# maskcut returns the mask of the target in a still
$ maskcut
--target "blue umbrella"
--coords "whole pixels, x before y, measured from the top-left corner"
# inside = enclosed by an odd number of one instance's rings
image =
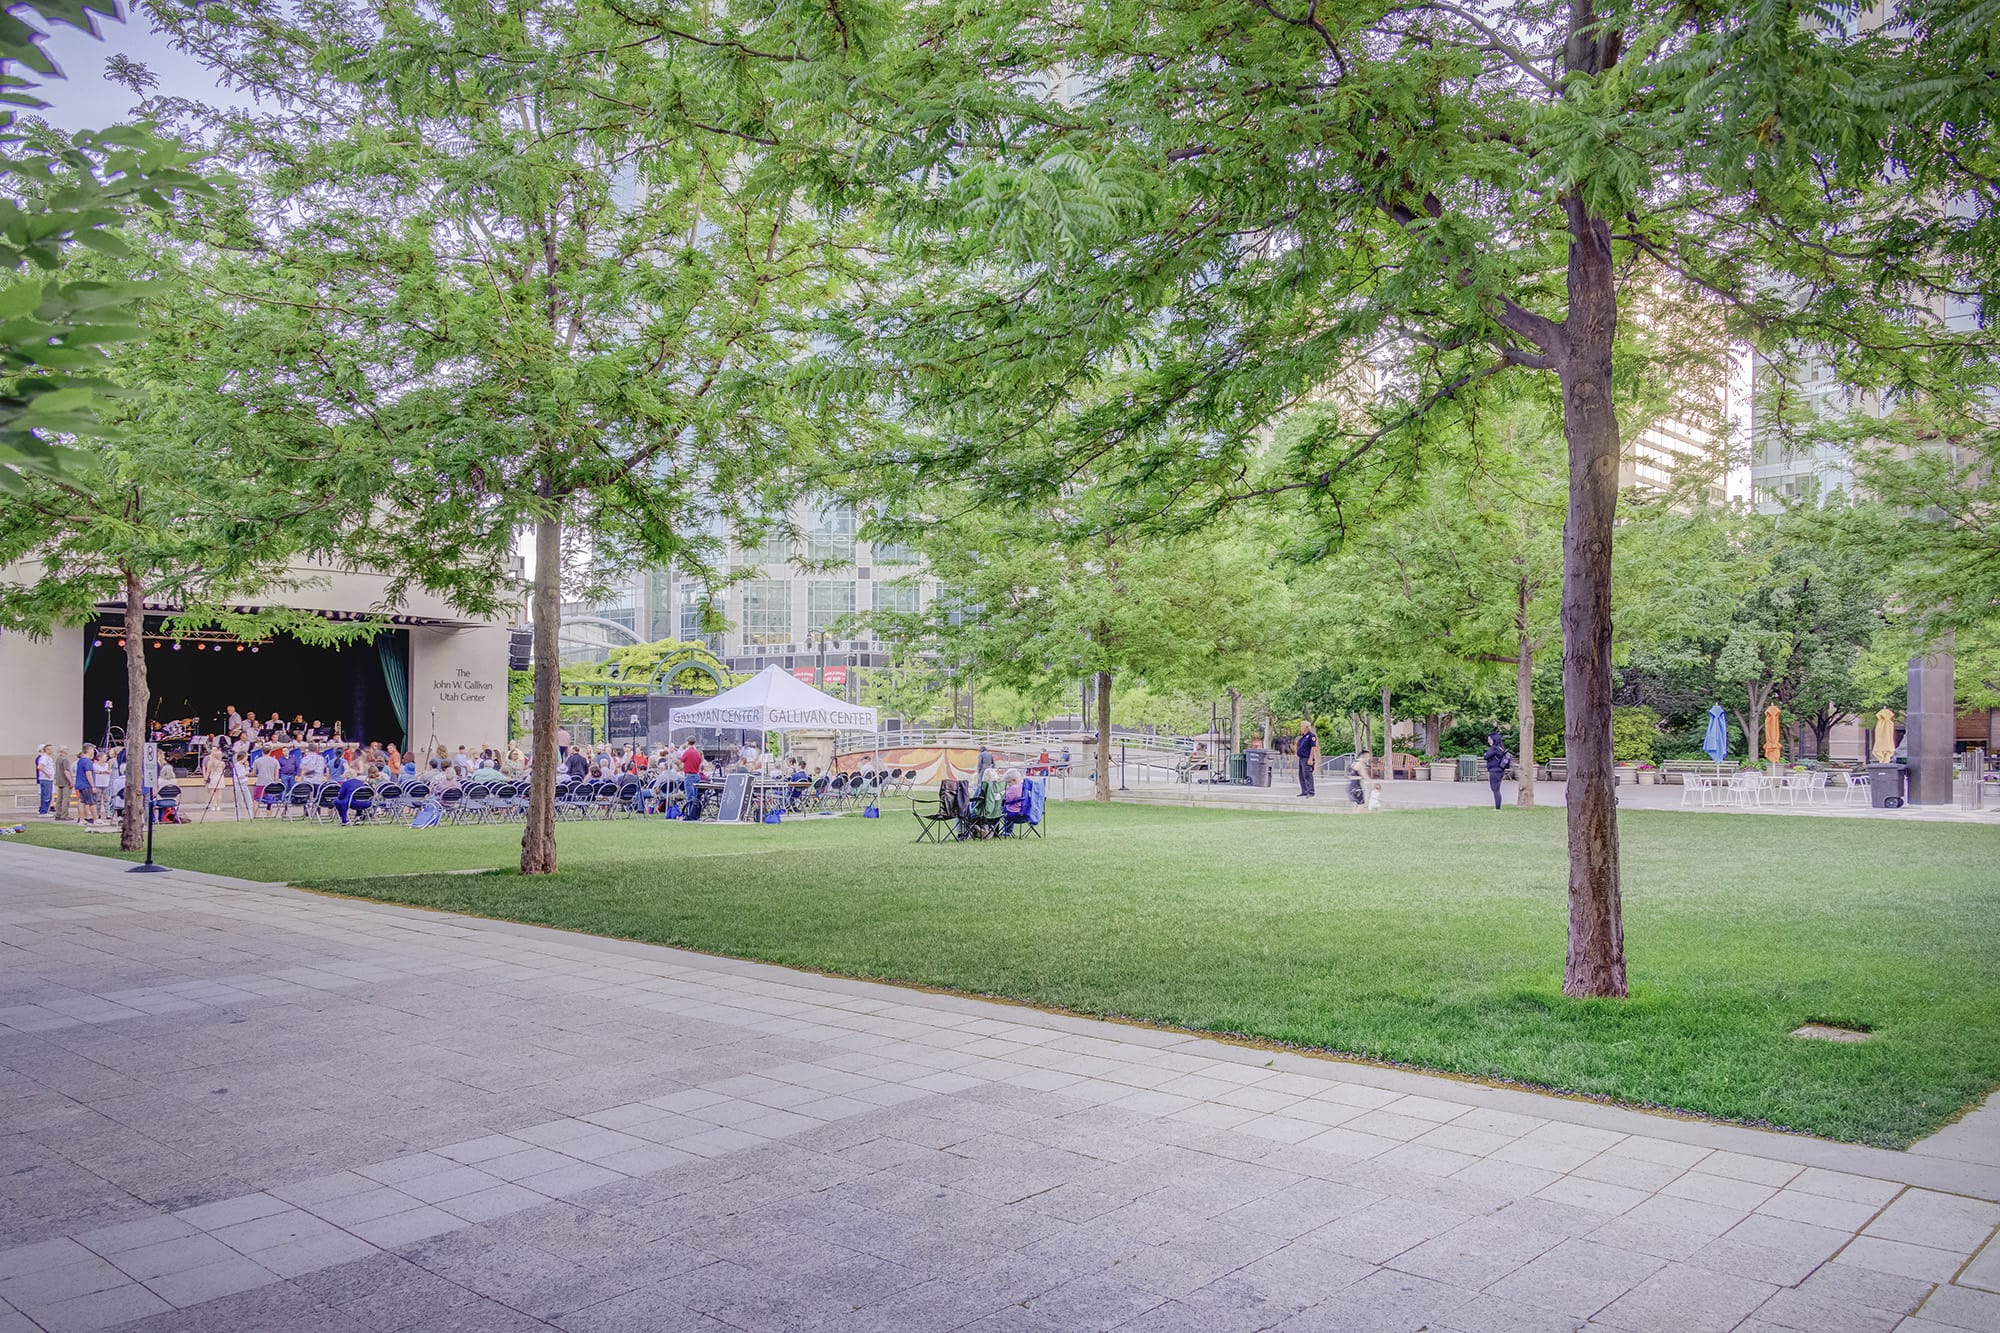
[[[1728,754],[1728,732],[1725,710],[1720,704],[1711,705],[1706,733],[1702,748],[1708,756],[1719,764]]]

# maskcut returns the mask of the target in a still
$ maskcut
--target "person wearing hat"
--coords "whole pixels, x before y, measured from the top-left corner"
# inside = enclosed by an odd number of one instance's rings
[[[38,747],[35,756],[35,776],[37,784],[39,801],[38,814],[44,818],[51,814],[55,776],[54,760],[48,745],[44,744]]]
[[[1487,771],[1495,809],[1502,809],[1501,785],[1511,759],[1497,730],[1488,735],[1488,747],[1483,756]]]

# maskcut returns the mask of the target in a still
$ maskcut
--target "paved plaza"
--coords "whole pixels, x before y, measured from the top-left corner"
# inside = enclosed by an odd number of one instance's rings
[[[1203,1330],[1887,1330],[2000,1329],[2000,1125],[1984,1110],[1907,1154],[1826,1143],[645,946],[187,874],[135,875],[102,858],[0,844],[0,1329],[325,1333],[407,1330],[977,1330],[981,1333]]]

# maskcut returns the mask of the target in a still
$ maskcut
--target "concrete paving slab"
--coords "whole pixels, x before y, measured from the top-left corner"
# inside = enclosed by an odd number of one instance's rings
[[[1991,1327],[2000,1293],[2000,1153],[1987,1153],[1985,1109],[1907,1154],[1704,1123],[693,954],[175,872],[134,886],[114,862],[0,845],[0,1063],[25,1173],[0,1178],[0,1333],[15,1327],[328,1333],[536,1329],[1368,1329],[1617,1329]],[[52,1158],[32,1135],[61,1134],[64,1155]]]

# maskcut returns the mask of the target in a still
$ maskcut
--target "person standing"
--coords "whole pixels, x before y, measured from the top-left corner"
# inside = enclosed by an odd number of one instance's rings
[[[1312,721],[1308,718],[1303,720],[1296,748],[1301,797],[1312,797],[1316,795],[1314,771],[1317,757],[1317,740]]]
[[[35,759],[35,774],[38,790],[38,815],[48,817],[51,813],[54,799],[55,767],[54,758],[48,745],[44,744],[37,748]]]
[[[252,778],[251,770],[244,751],[236,749],[230,762],[230,777],[234,814],[238,820],[247,820],[253,818],[254,812],[250,789]]]
[[[86,744],[80,749],[74,769],[74,779],[78,810],[78,820],[84,824],[95,824],[97,820],[97,797],[95,779],[94,746]]]
[[[55,785],[52,817],[58,821],[68,820],[74,785],[74,765],[66,746],[58,746],[55,756]]]
[[[222,743],[218,740],[207,747],[202,764],[202,777],[207,796],[204,808],[204,816],[214,805],[220,792],[228,766]]]
[[[994,768],[995,762],[992,753],[982,741],[977,753],[975,782],[974,786],[975,791],[981,789],[986,781],[988,772]]]
[[[1488,735],[1488,747],[1483,756],[1488,775],[1495,810],[1502,808],[1501,785],[1511,758],[1502,743],[1502,736],[1496,731]]]

